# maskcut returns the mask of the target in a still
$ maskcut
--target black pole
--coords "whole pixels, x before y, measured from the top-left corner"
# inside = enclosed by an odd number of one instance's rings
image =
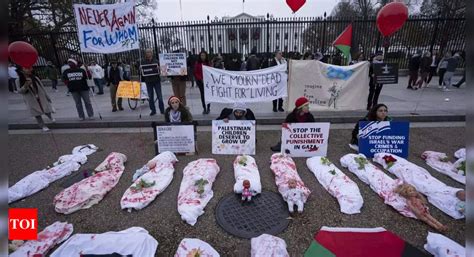
[[[269,17],[270,17],[268,12],[267,15],[267,20],[266,24],[267,34],[267,38],[266,42],[267,46],[266,50],[268,57],[270,53],[270,39],[269,24],[270,22]]]
[[[321,53],[324,57],[325,37],[326,39],[326,16],[327,16],[326,12],[324,12],[323,23],[323,33],[321,49]]]
[[[207,24],[208,36],[209,48],[209,52],[212,56],[213,52],[213,47],[211,45],[211,38],[210,23],[210,18],[208,14],[207,17]]]
[[[154,19],[152,18],[153,29],[154,45],[156,58],[158,58],[158,46],[157,39],[156,28]]]
[[[53,36],[53,34],[54,33],[50,32],[50,36],[51,42],[53,49],[57,65],[56,63],[57,68],[58,67],[60,67],[62,63],[60,61],[56,45],[56,42]]]

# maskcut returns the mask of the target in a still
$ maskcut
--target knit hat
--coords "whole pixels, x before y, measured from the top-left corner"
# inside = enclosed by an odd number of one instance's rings
[[[246,112],[247,108],[248,107],[244,104],[246,103],[237,102],[235,103],[234,104],[233,109],[234,113],[236,111],[241,111]]]
[[[304,97],[301,97],[297,99],[295,103],[296,108],[302,108],[304,106],[309,104],[309,100],[308,99]]]
[[[75,64],[76,65],[77,65],[77,61],[71,58],[70,59],[69,57],[68,62],[71,62]]]
[[[168,99],[168,103],[171,107],[171,101],[173,100],[177,100],[180,104],[181,102],[181,101],[178,97],[174,96],[172,96]]]

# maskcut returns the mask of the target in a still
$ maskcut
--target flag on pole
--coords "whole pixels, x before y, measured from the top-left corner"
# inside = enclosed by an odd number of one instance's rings
[[[345,29],[336,39],[333,43],[332,45],[334,46],[342,52],[346,59],[347,59],[349,63],[351,58],[352,36],[352,24],[349,24]]]

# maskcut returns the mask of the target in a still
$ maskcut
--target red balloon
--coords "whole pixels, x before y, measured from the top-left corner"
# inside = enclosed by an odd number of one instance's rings
[[[12,61],[21,66],[25,68],[31,68],[36,62],[38,58],[38,53],[36,49],[30,44],[26,42],[22,41],[17,41],[12,43],[11,43],[8,48],[9,55]]]
[[[286,0],[287,5],[291,8],[294,13],[297,11],[305,4],[306,0]]]
[[[391,35],[397,31],[403,26],[406,21],[408,17],[408,8],[404,3],[400,2],[393,2],[384,6],[378,13],[376,21],[378,30],[386,37]]]

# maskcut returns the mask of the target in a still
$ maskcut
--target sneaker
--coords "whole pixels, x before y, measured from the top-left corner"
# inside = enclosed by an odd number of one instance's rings
[[[82,117],[81,116],[80,121],[85,121],[85,119],[86,118]]]
[[[13,92],[16,94],[20,93],[16,90]]]
[[[50,119],[52,123],[56,123],[56,119],[55,118],[51,118],[53,119]]]
[[[441,90],[444,92],[450,92],[451,90],[446,87],[445,87]]]
[[[204,115],[208,114],[207,113],[207,110],[205,108],[202,113]]]
[[[43,132],[47,132],[51,130],[47,127],[45,126],[44,126],[42,128]]]
[[[458,88],[461,86],[457,84],[455,84],[451,86],[454,86],[452,87]]]
[[[357,152],[359,152],[359,147],[357,145],[353,144],[348,144],[349,147],[353,150]]]

